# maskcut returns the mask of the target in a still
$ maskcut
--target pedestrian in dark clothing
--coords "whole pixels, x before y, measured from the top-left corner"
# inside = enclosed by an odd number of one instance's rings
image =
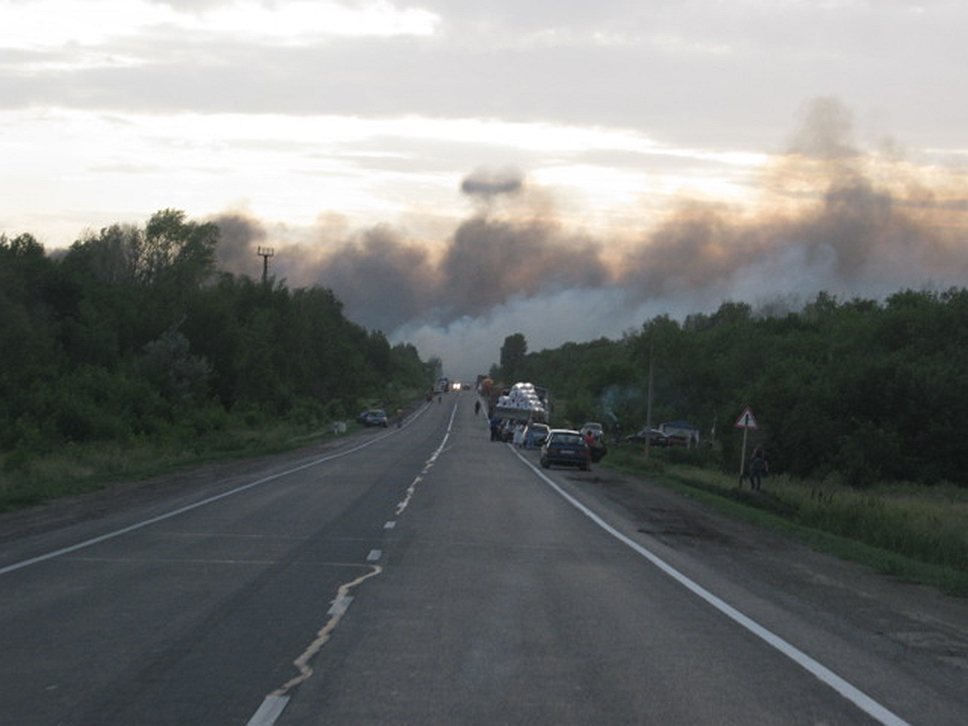
[[[490,418],[490,441],[499,441],[500,437],[499,433],[501,420],[496,417]]]
[[[475,406],[474,411],[475,409],[475,415],[479,415],[481,407],[481,404],[479,400],[475,402]]]
[[[752,491],[760,491],[763,477],[767,476],[769,472],[769,467],[765,452],[762,447],[756,447],[751,457],[749,464],[749,477]]]

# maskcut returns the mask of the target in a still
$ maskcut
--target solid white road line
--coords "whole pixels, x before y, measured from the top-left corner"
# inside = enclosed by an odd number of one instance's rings
[[[332,460],[338,459],[366,448],[388,437],[397,434],[397,429],[383,434],[352,448],[313,460],[307,463],[279,473],[271,475],[197,502],[148,519],[85,541],[18,562],[0,568],[0,575],[2,575],[62,556],[123,535],[240,493],[269,482]],[[408,421],[407,426],[426,410],[426,405]]]
[[[556,483],[513,448],[509,447],[519,459],[562,497],[601,528],[636,552],[706,602],[792,660],[884,726],[908,726],[907,722],[805,653],[745,615],[674,568],[641,544],[620,532],[583,504],[566,492]]]

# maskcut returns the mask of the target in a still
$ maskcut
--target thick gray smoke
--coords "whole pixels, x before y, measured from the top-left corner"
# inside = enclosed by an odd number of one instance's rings
[[[518,170],[509,169],[494,171],[483,169],[478,169],[463,179],[460,188],[462,193],[469,196],[488,200],[501,195],[514,195],[522,191],[524,184],[524,177]]]
[[[337,252],[319,261],[313,273],[316,282],[331,288],[343,302],[349,316],[370,327],[390,333],[405,323],[425,314],[431,302],[435,283],[435,275],[428,250],[424,247],[401,239],[391,228],[381,226],[366,231],[339,247]]]
[[[968,196],[965,189],[926,180],[908,165],[859,150],[852,137],[850,114],[834,99],[820,99],[809,106],[786,152],[762,176],[762,202],[755,213],[682,199],[659,226],[637,237],[598,240],[568,232],[547,207],[535,208],[525,192],[529,187],[520,173],[476,171],[463,180],[460,190],[478,204],[447,240],[427,243],[408,239],[402,230],[379,226],[367,230],[289,247],[274,259],[276,274],[298,285],[319,284],[333,289],[351,318],[398,339],[415,342],[425,355],[440,355],[453,375],[473,375],[495,361],[501,341],[509,332],[524,331],[531,349],[619,334],[663,312],[675,316],[714,310],[724,299],[745,300],[765,310],[790,307],[824,290],[843,296],[882,296],[903,287],[963,286],[968,278]],[[218,220],[223,232],[222,264],[236,272],[235,263],[256,264],[253,244],[265,244],[265,232],[256,221],[233,214]]]
[[[220,269],[237,274],[251,274],[256,265],[256,253],[259,246],[266,242],[267,235],[266,231],[259,222],[238,212],[229,212],[214,218],[220,230],[220,242],[217,248],[217,263]]]
[[[589,240],[563,238],[556,228],[537,221],[515,222],[497,221],[477,217],[461,223],[448,245],[438,268],[437,306],[449,318],[469,316],[477,317],[517,296],[532,297],[562,289],[598,287],[608,281],[608,273],[601,260],[598,244]]]

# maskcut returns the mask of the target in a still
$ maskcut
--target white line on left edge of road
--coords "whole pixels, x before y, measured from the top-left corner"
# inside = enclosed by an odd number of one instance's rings
[[[686,588],[728,617],[792,660],[884,726],[909,726],[907,722],[811,657],[727,603],[680,572],[642,545],[614,528],[598,515],[565,491],[543,472],[526,459],[516,450],[512,448],[518,458],[561,496],[605,531],[629,547]]]
[[[245,491],[266,483],[329,461],[343,457],[368,447],[388,437],[397,434],[397,429],[378,436],[352,448],[316,459],[296,467],[257,480],[222,493],[111,532],[50,552],[0,568],[0,575],[2,575],[71,553],[171,518]],[[410,418],[407,425],[427,410],[426,406]]]

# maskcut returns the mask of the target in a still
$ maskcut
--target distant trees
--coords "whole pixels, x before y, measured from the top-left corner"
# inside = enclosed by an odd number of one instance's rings
[[[522,333],[515,333],[506,337],[500,351],[500,366],[502,375],[504,379],[510,382],[516,381],[518,374],[527,352],[527,343],[525,337]]]
[[[588,418],[614,420],[626,431],[644,424],[649,347],[654,347],[654,421],[686,418],[709,434],[715,428],[724,466],[732,467],[738,454],[732,424],[744,405],[751,404],[763,428],[756,433],[769,449],[772,467],[802,476],[835,477],[859,486],[878,480],[950,481],[968,485],[968,332],[968,289],[954,289],[943,292],[900,291],[881,302],[858,299],[843,301],[822,293],[800,312],[777,316],[760,316],[744,303],[724,303],[714,314],[689,316],[681,323],[663,316],[647,321],[639,331],[617,341],[599,340],[526,355],[519,375],[548,386],[567,403],[565,411],[574,424]]]
[[[174,434],[189,439],[225,424],[226,416],[256,412],[256,418],[298,415],[321,421],[357,410],[359,400],[388,400],[405,390],[420,391],[430,384],[432,372],[412,346],[391,346],[382,333],[366,330],[343,317],[342,305],[326,288],[290,289],[276,281],[268,285],[216,271],[217,226],[188,220],[183,212],[168,209],[154,214],[144,227],[114,224],[75,242],[60,259],[52,259],[32,236],[0,237],[0,452],[23,451],[41,452],[66,442]]]

